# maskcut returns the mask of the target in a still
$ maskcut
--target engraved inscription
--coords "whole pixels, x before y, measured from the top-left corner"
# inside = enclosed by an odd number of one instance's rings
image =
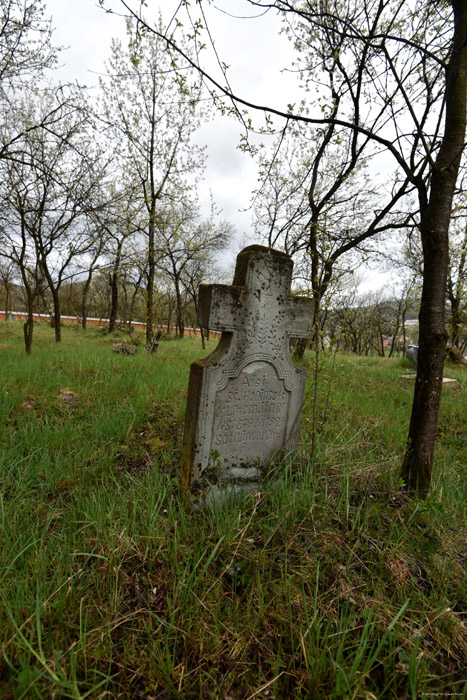
[[[225,388],[218,392],[215,403],[212,448],[221,454],[221,460],[239,464],[237,454],[242,454],[243,459],[254,459],[261,456],[261,463],[267,463],[276,450],[284,444],[290,396],[290,392],[285,389],[283,380],[279,379],[271,363],[254,361],[243,368],[237,377],[229,379]],[[239,451],[240,444],[243,449]]]

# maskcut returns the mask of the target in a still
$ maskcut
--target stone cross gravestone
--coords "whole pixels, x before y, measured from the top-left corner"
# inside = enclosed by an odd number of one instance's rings
[[[415,369],[417,369],[418,363],[418,346],[416,345],[409,345],[406,350],[406,357],[412,362],[414,370]]]
[[[189,492],[194,503],[201,505],[225,498],[229,493],[256,489],[274,457],[296,447],[306,376],[305,372],[294,365],[290,357],[289,342],[291,337],[308,338],[312,333],[313,303],[311,299],[290,295],[293,261],[285,253],[256,245],[245,248],[237,257],[233,286],[213,284],[200,286],[198,320],[201,327],[222,331],[218,346],[210,356],[191,365],[181,472],[181,485],[185,492]]]

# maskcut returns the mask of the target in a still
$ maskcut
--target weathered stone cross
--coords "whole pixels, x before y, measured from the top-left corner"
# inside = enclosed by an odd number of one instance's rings
[[[274,455],[295,448],[298,439],[299,417],[303,396],[306,374],[292,363],[289,351],[290,337],[309,337],[312,329],[313,308],[311,299],[290,295],[290,287],[293,264],[289,256],[281,252],[259,246],[249,246],[238,255],[233,285],[204,285],[200,286],[198,321],[201,327],[223,331],[217,349],[207,358],[191,365],[181,476],[182,487],[191,493],[196,502],[204,503],[214,498],[225,497],[226,492],[257,488]]]

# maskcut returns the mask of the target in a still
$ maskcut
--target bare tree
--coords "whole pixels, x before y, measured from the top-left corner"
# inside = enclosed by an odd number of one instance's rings
[[[86,266],[86,271],[84,280],[82,285],[81,304],[81,326],[86,331],[88,314],[88,299],[93,277],[98,261],[102,254],[105,244],[105,238],[98,232],[95,242],[89,249],[87,252],[88,256],[88,263]]]
[[[176,323],[180,338],[184,336],[183,292],[186,287],[188,270],[190,265],[211,260],[214,253],[220,251],[226,247],[232,234],[232,226],[226,221],[216,221],[214,208],[212,208],[210,220],[199,221],[200,217],[198,207],[190,201],[185,200],[177,210],[169,210],[165,217],[159,217],[157,239],[158,266],[172,282],[175,293],[176,305]]]
[[[0,255],[0,281],[4,290],[4,304],[5,320],[7,320],[10,312],[12,311],[11,300],[12,302],[12,294],[17,273],[17,267],[13,261],[8,259],[2,260]]]
[[[34,323],[33,319],[34,305],[36,298],[43,292],[44,282],[42,271],[38,262],[35,249],[27,228],[25,214],[27,210],[27,193],[25,189],[19,186],[15,178],[17,174],[13,168],[7,167],[7,174],[11,176],[6,182],[12,186],[8,201],[3,200],[0,217],[0,243],[3,257],[9,259],[19,271],[24,292],[27,317],[23,328],[26,354],[31,354],[33,337]]]
[[[46,9],[43,0],[3,0],[0,4],[0,159],[10,159],[23,162],[27,155],[23,150],[22,141],[27,134],[39,129],[53,128],[60,110],[57,104],[51,106],[51,110],[42,112],[37,121],[26,122],[21,119],[17,120],[17,98],[23,88],[27,87],[32,78],[37,82],[46,71],[55,65],[57,57],[57,49],[52,44],[52,24],[45,16]]]
[[[52,298],[56,342],[61,340],[59,291],[71,262],[91,247],[92,239],[88,238],[83,216],[93,204],[93,195],[102,183],[105,167],[88,129],[87,112],[84,107],[80,91],[65,91],[69,96],[65,102],[59,97],[59,110],[53,130],[37,129],[26,132],[21,143],[26,158],[18,161],[11,159],[4,161],[3,204],[9,215],[9,226],[4,228],[3,237],[7,244],[7,255],[23,264],[27,260],[29,278],[33,269],[39,272],[40,279],[47,284]],[[23,123],[40,123],[42,113],[50,112],[57,99],[57,91],[44,89],[40,94],[40,104],[36,92],[25,93],[20,104]],[[17,255],[17,240],[21,242],[23,254]],[[60,96],[65,90],[58,89]]]
[[[350,131],[331,123],[324,129],[317,130],[309,125],[297,124],[281,135],[272,146],[270,156],[260,152],[260,185],[254,197],[255,228],[259,236],[267,239],[268,245],[282,248],[295,258],[302,279],[307,285],[314,300],[315,341],[319,343],[319,332],[321,307],[334,276],[344,274],[376,255],[376,241],[389,231],[405,228],[412,214],[399,208],[412,190],[407,177],[393,186],[377,177],[370,178],[368,170],[376,156],[371,139],[366,133],[361,139],[357,131]],[[336,34],[328,47],[323,43],[321,61],[327,66],[327,53],[331,56],[322,85],[328,88],[332,111],[337,118],[346,103],[349,82],[353,83],[351,110],[357,122],[368,96],[364,89],[366,52],[358,57],[354,76],[345,81],[341,78],[345,67],[337,57],[341,38]],[[380,116],[377,111],[368,129],[374,128]],[[308,277],[304,280],[303,270],[308,270]]]
[[[139,191],[136,196],[145,209],[140,219],[140,231],[146,238],[147,261],[146,318],[146,348],[151,349],[154,323],[154,299],[157,258],[156,241],[160,212],[167,210],[169,202],[173,202],[189,188],[188,177],[193,179],[204,163],[203,151],[191,142],[192,134],[199,124],[201,110],[199,102],[200,87],[185,73],[181,77],[173,68],[173,58],[165,42],[142,28],[138,23],[128,21],[128,49],[124,49],[120,42],[113,40],[111,58],[108,65],[108,79],[101,83],[104,97],[103,111],[110,128],[117,136],[117,146],[112,142],[123,172],[131,173],[131,179]]]

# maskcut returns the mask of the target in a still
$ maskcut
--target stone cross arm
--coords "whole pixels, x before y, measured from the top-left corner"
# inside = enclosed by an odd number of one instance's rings
[[[286,301],[287,316],[289,320],[288,331],[288,336],[295,338],[308,338],[312,335],[313,329],[314,307],[314,303],[312,299],[305,297],[291,295]]]
[[[200,285],[199,290],[198,315],[198,322],[200,327],[214,330],[231,332],[240,330],[241,314],[240,312],[243,306],[244,288],[239,286],[233,286],[217,284]]]
[[[210,285],[200,285],[199,292],[198,322],[201,327],[224,332],[230,332],[241,331],[245,329],[245,307],[252,302],[249,290],[244,287],[215,284]],[[305,297],[295,296],[289,293],[283,296],[273,298],[266,296],[264,302],[268,311],[268,316],[272,325],[278,327],[287,337],[306,338],[311,337],[313,322],[313,300]]]

